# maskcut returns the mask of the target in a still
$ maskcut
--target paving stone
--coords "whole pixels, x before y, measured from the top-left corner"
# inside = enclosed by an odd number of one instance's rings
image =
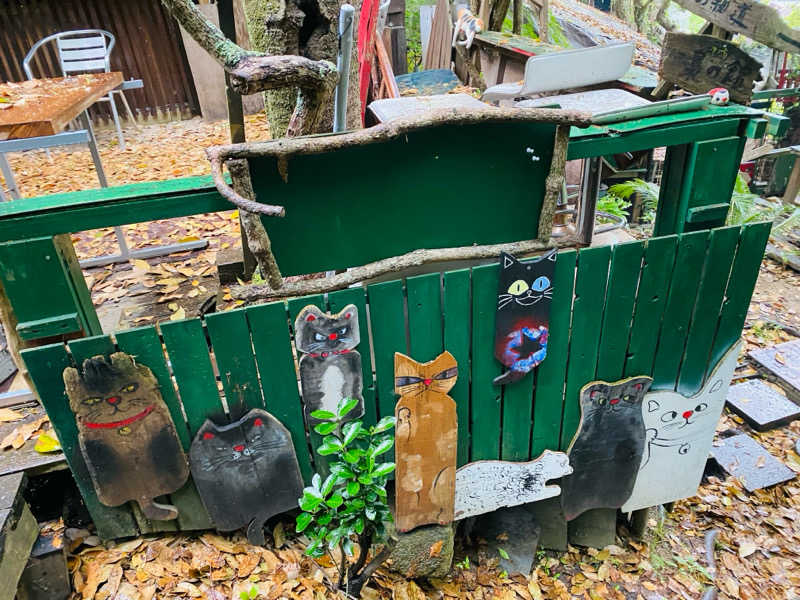
[[[727,404],[733,411],[744,419],[751,427],[760,432],[767,431],[787,424],[800,416],[800,407],[761,380],[750,380],[730,387],[727,396]]]
[[[499,559],[500,568],[506,570],[509,574],[518,573],[529,576],[533,568],[541,529],[531,513],[525,505],[503,508],[478,517],[472,531],[472,539],[483,538],[488,542],[488,555]],[[503,557],[504,552],[509,558]]]
[[[727,473],[739,478],[746,489],[750,492],[793,479],[796,474],[770,454],[759,444],[747,434],[741,434],[715,441],[710,453],[714,458]]]
[[[784,387],[790,397],[800,402],[800,339],[771,347],[750,351],[750,357],[754,360]]]

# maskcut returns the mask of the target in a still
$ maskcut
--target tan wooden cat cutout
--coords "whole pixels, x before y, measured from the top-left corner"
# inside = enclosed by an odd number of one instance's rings
[[[457,362],[449,352],[445,352],[428,363],[419,363],[400,353],[395,353],[395,391],[400,397],[395,409],[396,425],[395,439],[396,451],[396,526],[398,531],[404,532],[426,524],[447,524],[453,520],[455,495],[455,478],[457,459],[457,422],[456,403],[447,395],[457,379]]]

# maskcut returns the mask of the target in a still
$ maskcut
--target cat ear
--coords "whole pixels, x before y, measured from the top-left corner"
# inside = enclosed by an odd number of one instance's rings
[[[500,261],[503,269],[507,269],[513,266],[519,262],[511,255],[501,251]]]
[[[648,412],[652,413],[660,408],[660,404],[655,400],[649,400],[648,405]]]
[[[319,308],[314,305],[308,305],[301,310],[298,314],[295,321],[295,329],[301,328],[304,323],[315,321],[323,315]]]
[[[344,307],[339,313],[336,317],[342,317],[349,320],[353,320],[357,321],[358,315],[358,310],[356,306],[351,304]]]

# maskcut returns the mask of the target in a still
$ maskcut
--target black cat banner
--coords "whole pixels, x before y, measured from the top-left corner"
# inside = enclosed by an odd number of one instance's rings
[[[493,380],[496,385],[508,384],[519,380],[546,358],[549,329],[549,319],[557,250],[553,249],[535,261],[521,262],[508,253],[501,253],[496,315],[495,356],[508,370]]]

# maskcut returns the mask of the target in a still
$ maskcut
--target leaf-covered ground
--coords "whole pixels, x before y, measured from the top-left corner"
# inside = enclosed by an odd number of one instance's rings
[[[624,599],[628,600],[697,599],[712,582],[705,556],[704,539],[708,529],[719,529],[716,579],[720,598],[750,600],[788,600],[800,596],[800,483],[795,481],[749,495],[734,477],[723,481],[713,478],[702,485],[696,497],[679,502],[663,520],[654,514],[647,539],[636,543],[623,534],[614,545],[602,550],[571,549],[566,554],[540,552],[534,577],[500,573],[494,557],[484,556],[477,565],[461,562],[446,580],[414,583],[381,570],[363,596],[417,600],[421,598]],[[162,534],[116,544],[89,546],[98,540],[55,526],[59,536],[69,533],[70,563],[77,598],[108,600],[143,600],[151,598],[198,598],[239,600],[241,592],[254,591],[258,598],[317,600],[335,597],[326,583],[334,565],[314,562],[302,556],[302,543],[277,530],[266,549],[249,546],[240,536]],[[153,289],[175,318],[184,316],[183,305],[214,271],[216,252],[238,243],[238,219],[231,212],[125,227],[135,247],[199,238],[209,239],[209,249],[172,258],[167,262],[153,260],[86,271],[95,305],[114,304],[144,288]],[[127,150],[122,153],[115,147],[111,130],[99,132],[101,151],[110,183],[119,184],[209,173],[203,147],[227,141],[226,122],[209,124],[196,120],[126,129]],[[794,339],[774,322],[800,330],[800,289],[796,273],[765,260],[750,310],[745,337],[748,349]],[[87,150],[52,150],[52,163],[42,152],[10,156],[24,195],[29,196],[97,187]],[[800,459],[792,449],[800,434],[800,422],[760,435],[726,412],[718,428],[745,430],[794,471],[800,473]],[[73,238],[81,258],[115,251],[111,231],[77,233]],[[259,116],[247,117],[248,139],[266,139],[269,132]]]

